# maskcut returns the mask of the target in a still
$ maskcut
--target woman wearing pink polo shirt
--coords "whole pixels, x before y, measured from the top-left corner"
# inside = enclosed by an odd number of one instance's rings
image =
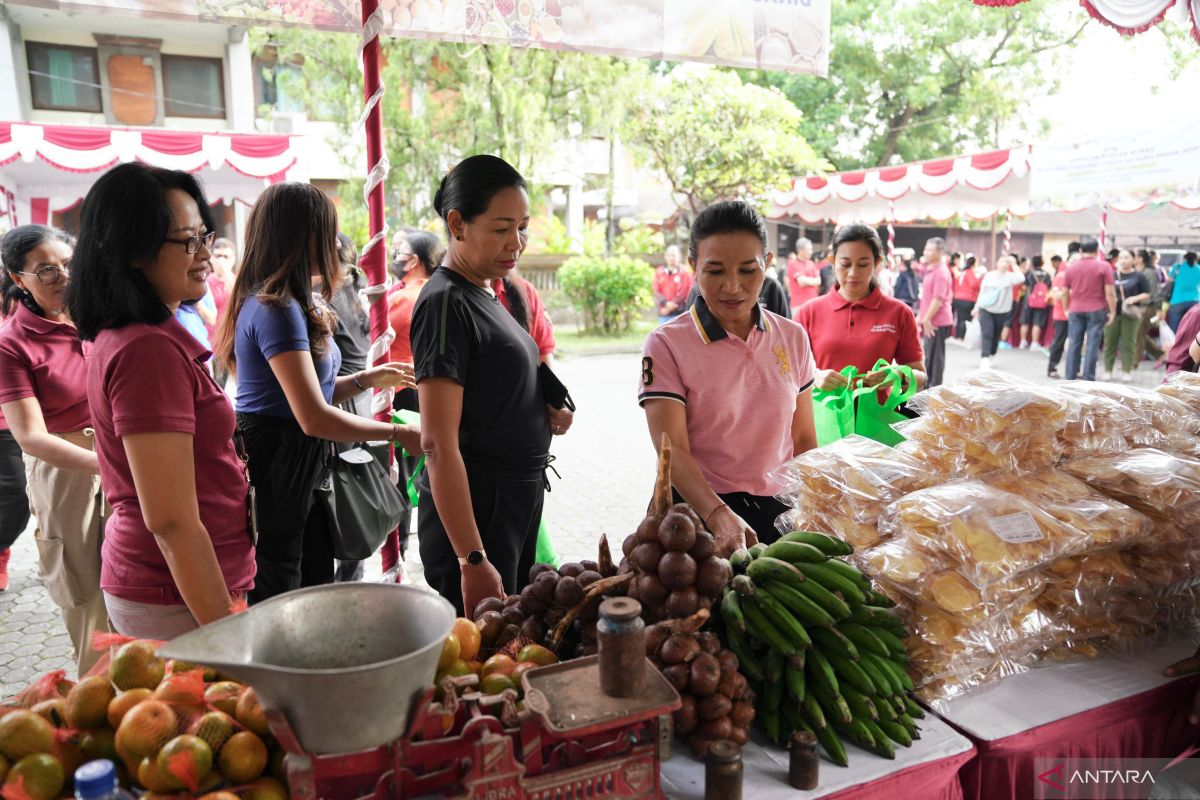
[[[835,234],[833,243],[836,290],[802,306],[796,317],[810,336],[817,370],[815,378],[817,388],[830,392],[846,386],[846,377],[839,371],[848,366],[856,367],[868,386],[878,385],[887,375],[882,371],[870,371],[879,360],[911,367],[919,388],[925,385],[924,358],[915,317],[907,304],[885,295],[879,288],[876,275],[883,265],[883,246],[877,233],[870,227],[858,224],[841,227]]]
[[[0,331],[0,406],[23,452],[29,502],[39,524],[35,534],[41,574],[52,600],[59,606],[74,647],[79,674],[86,673],[100,656],[90,646],[92,632],[110,630],[100,585],[100,548],[105,510],[90,427],[91,419],[86,391],[86,363],[83,347],[64,307],[72,249],[65,234],[38,224],[11,229],[0,242],[4,270],[2,312],[13,317]]]
[[[234,600],[253,587],[255,566],[245,470],[234,449],[234,411],[206,367],[211,354],[173,318],[180,303],[202,297],[207,290],[213,220],[201,189],[191,174],[128,163],[110,170],[95,183],[84,201],[68,305],[82,341],[95,341],[88,361],[87,384],[101,478],[114,512],[105,530],[100,581],[112,625],[120,634],[165,640],[229,614]]]
[[[766,226],[759,214],[747,202],[731,201],[710,205],[693,220],[688,261],[696,272],[700,295],[689,312],[657,328],[645,341],[639,395],[655,447],[667,433],[673,446],[672,481],[678,496],[691,504],[717,538],[719,552],[725,555],[757,540],[769,542],[779,537],[773,523],[786,508],[773,496],[780,488],[768,475],[796,455],[817,446],[811,398],[813,370],[808,338],[802,326],[761,306],[757,300],[773,255],[768,251]]]

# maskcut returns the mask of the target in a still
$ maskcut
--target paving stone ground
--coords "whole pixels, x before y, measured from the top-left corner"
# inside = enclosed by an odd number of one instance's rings
[[[553,450],[561,480],[552,478],[552,490],[546,497],[546,519],[561,561],[594,558],[600,533],[607,533],[615,551],[642,517],[651,494],[654,477],[654,455],[642,413],[634,401],[640,360],[637,353],[617,354],[560,359],[555,368],[570,390],[579,407],[574,428],[568,436],[555,439]],[[0,594],[0,699],[21,689],[40,674],[55,669],[72,669],[71,645],[58,612],[38,579],[32,526],[13,547],[9,591]],[[995,368],[1045,383],[1046,355],[1024,351],[1001,351],[994,360]],[[978,353],[948,347],[947,382],[978,368]],[[1135,374],[1136,385],[1155,386],[1162,376],[1144,365]],[[410,550],[406,579],[419,582],[421,570],[413,546]],[[379,579],[378,558],[367,562],[366,580]]]

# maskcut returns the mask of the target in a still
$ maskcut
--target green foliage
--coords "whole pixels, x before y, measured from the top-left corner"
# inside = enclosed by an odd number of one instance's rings
[[[615,244],[615,252],[619,254],[635,255],[644,254],[655,254],[663,252],[666,246],[662,232],[646,225],[626,220],[621,220],[621,233],[617,236]]]
[[[935,2],[877,4],[856,2],[833,2],[831,32],[831,60],[828,79],[773,72],[747,72],[747,78],[759,84],[779,88],[805,114],[799,130],[818,151],[827,156],[841,170],[940,157],[974,147],[1000,147],[1002,129],[1037,136],[1040,123],[1022,115],[1030,100],[1054,89],[1056,81],[1055,56],[1081,34],[1088,18],[1082,13],[1065,13],[1059,0],[1033,0],[1012,8],[987,8],[968,2]]]
[[[560,269],[558,274],[560,285],[574,307],[583,317],[588,331],[610,335],[627,331],[640,313],[652,304],[652,270],[645,262],[627,257],[602,258],[579,256],[567,260]]]
[[[829,166],[815,154],[800,132],[802,113],[778,90],[744,83],[736,73],[686,64],[648,82],[633,104],[623,133],[637,154],[664,174],[679,203],[695,213],[715,200],[763,195],[770,188],[786,185],[795,175]]]
[[[527,253],[534,254],[569,255],[580,254],[587,256],[602,256],[605,249],[605,228],[603,224],[593,220],[585,219],[582,234],[582,241],[577,242],[568,236],[566,226],[562,219],[556,215],[547,216],[538,235],[531,240]]]

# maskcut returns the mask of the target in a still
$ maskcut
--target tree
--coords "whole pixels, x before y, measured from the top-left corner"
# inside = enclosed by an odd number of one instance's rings
[[[802,114],[779,90],[745,83],[733,72],[687,65],[656,77],[637,98],[626,124],[625,138],[645,160],[661,170],[681,206],[695,213],[715,200],[761,195],[773,187],[784,186],[794,175],[830,166],[817,156],[801,134]]]
[[[883,11],[877,3],[838,2],[833,4],[830,78],[752,71],[747,77],[759,84],[778,88],[805,113],[801,133],[841,170],[944,156],[968,146],[1000,147],[1000,131],[1013,127],[1030,134],[1041,122],[1021,117],[1026,101],[1054,88],[1053,60],[1059,51],[1076,41],[1088,23],[1062,10],[1060,0],[1036,0],[1011,8],[985,8],[963,0],[952,2],[889,3]]]
[[[416,224],[433,216],[432,199],[444,171],[465,156],[478,153],[499,154],[532,180],[559,165],[559,149],[571,137],[609,134],[631,91],[629,87],[649,73],[645,62],[556,51],[385,38],[381,43],[382,80],[388,91],[382,106],[385,147],[391,170],[386,184],[388,217],[402,224]],[[361,164],[362,143],[353,126],[363,105],[355,36],[288,29],[256,33],[257,48],[272,47],[278,62],[298,66],[282,74],[305,100],[310,116],[336,123],[347,166]],[[351,201],[350,186],[342,197]]]

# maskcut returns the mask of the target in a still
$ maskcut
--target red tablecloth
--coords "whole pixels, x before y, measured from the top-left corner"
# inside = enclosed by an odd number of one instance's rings
[[[963,800],[964,794],[960,781],[960,769],[975,756],[975,751],[971,750],[936,761],[911,767],[883,778],[849,788],[827,796],[825,800]]]
[[[974,741],[978,754],[960,773],[963,796],[969,800],[1028,800],[1035,792],[1035,760],[1039,758],[1174,757],[1200,738],[1200,731],[1186,721],[1192,698],[1200,684],[1200,676],[1192,676],[1002,739],[983,741],[967,734]]]

